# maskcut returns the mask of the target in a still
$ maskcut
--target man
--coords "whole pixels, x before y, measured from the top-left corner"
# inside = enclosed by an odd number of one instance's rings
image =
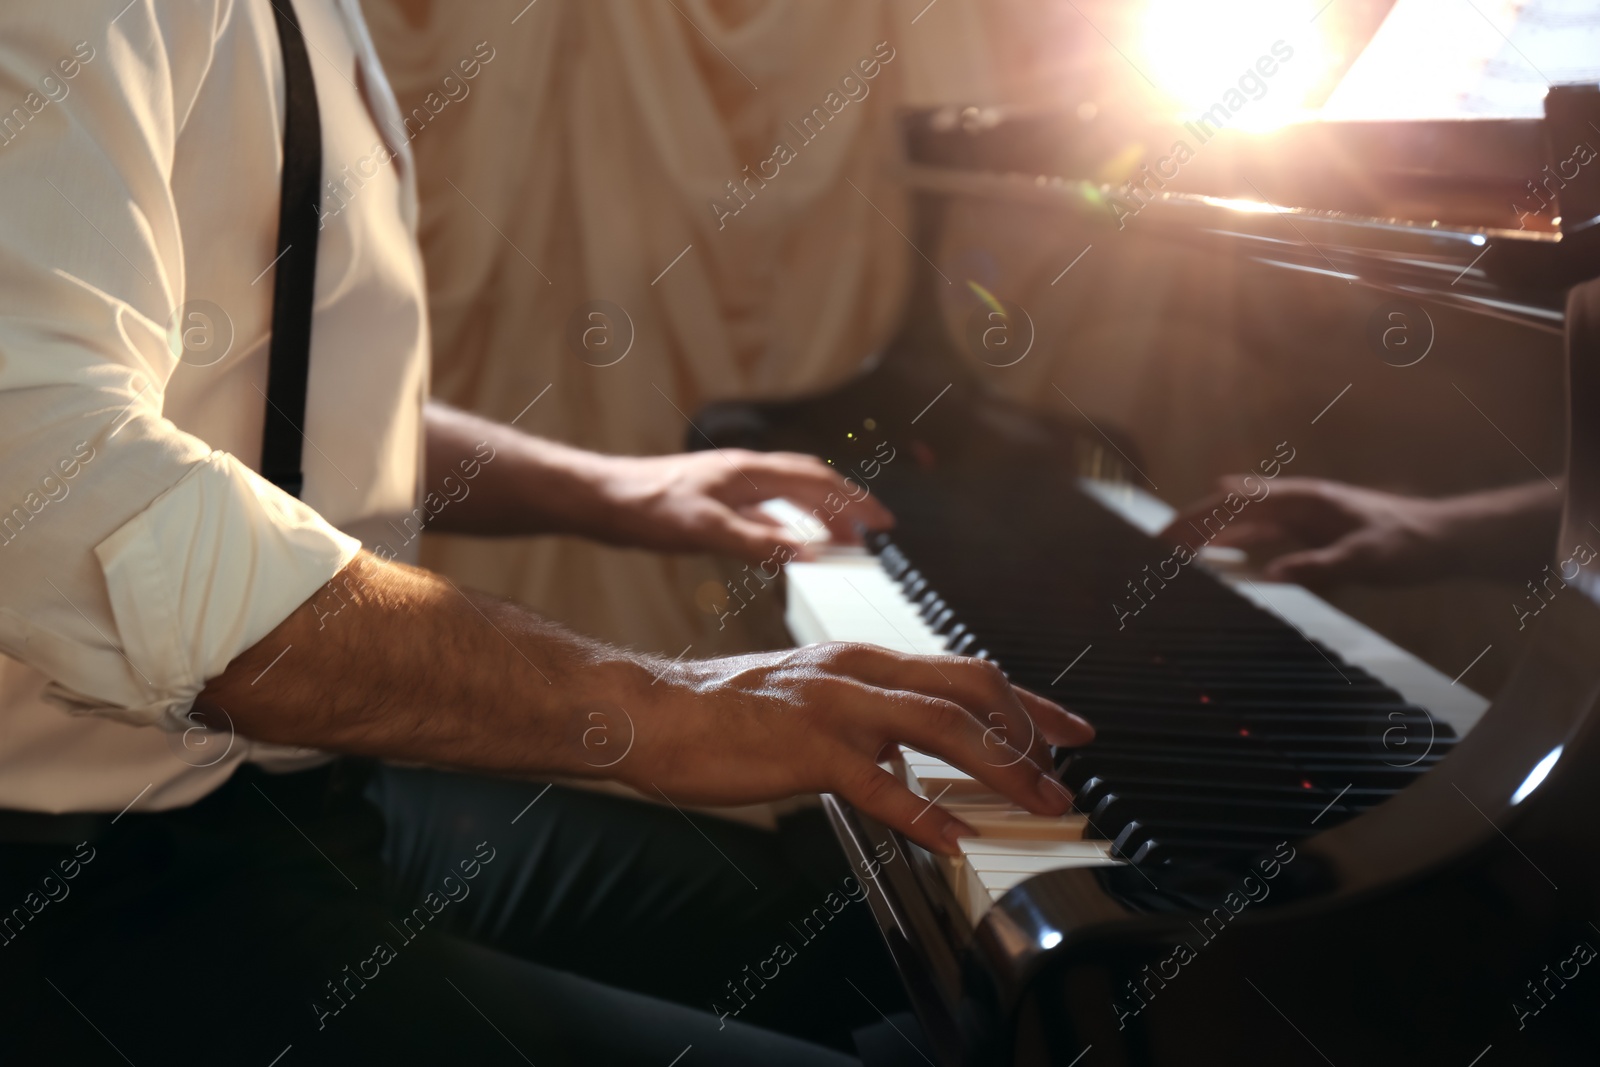
[[[539,884],[585,843],[522,836],[516,825],[544,788],[326,759],[323,752],[504,775],[612,777],[663,800],[657,821],[632,824],[634,854],[686,804],[733,804],[831,790],[933,851],[950,852],[964,825],[903,788],[875,762],[896,741],[943,755],[1032,812],[1063,813],[1069,799],[1049,772],[1046,742],[1082,743],[1088,726],[978,662],[840,645],[706,662],[666,662],[606,647],[409,565],[420,495],[438,528],[500,534],[568,532],[657,549],[769,556],[785,535],[750,511],[756,500],[785,494],[810,507],[845,488],[824,466],[799,457],[729,454],[632,460],[577,452],[426,403],[427,334],[406,145],[387,145],[396,110],[351,0],[297,1],[329,163],[387,155],[320,231],[300,500],[259,477],[274,272],[294,248],[276,249],[286,89],[275,24],[289,0],[70,2],[1,14],[0,129],[0,456],[0,794],[0,1046],[8,1063],[663,1063],[838,1063],[849,1057],[741,1023],[806,946],[747,960],[764,978],[733,972],[714,1015],[540,966]],[[712,876],[630,887],[638,915],[672,915],[739,876],[758,897],[788,872],[769,855],[690,821]],[[579,829],[599,865],[572,875],[603,895],[616,823]],[[684,974],[722,946],[682,940]],[[850,517],[881,526],[888,516],[865,502]],[[715,900],[732,928],[752,907]]]

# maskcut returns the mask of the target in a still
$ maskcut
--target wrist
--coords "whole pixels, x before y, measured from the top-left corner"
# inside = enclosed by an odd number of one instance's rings
[[[625,458],[597,453],[580,453],[577,461],[584,484],[578,498],[583,533],[590,538],[613,545],[630,545],[635,542],[629,535],[629,520],[635,509],[625,491],[624,468],[627,462]]]
[[[667,485],[653,458],[616,456],[580,451],[574,460],[584,485],[576,495],[584,535],[605,543],[628,547],[645,547],[652,544],[656,519]]]
[[[647,784],[638,779],[639,747],[656,734],[653,704],[667,694],[668,681],[656,683],[661,669],[670,665],[619,654],[587,666],[575,677],[569,737],[561,747],[567,774],[577,777],[611,779],[642,788]]]
[[[611,489],[613,458],[541,439],[525,438],[523,461],[531,476],[519,479],[522,496],[522,511],[530,517],[530,525],[542,533],[569,534],[604,539],[616,520]]]

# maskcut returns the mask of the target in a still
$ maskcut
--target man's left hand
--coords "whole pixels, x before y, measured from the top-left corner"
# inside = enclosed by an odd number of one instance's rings
[[[775,497],[786,498],[825,523],[834,541],[859,543],[859,528],[882,530],[893,525],[893,518],[860,481],[846,479],[818,458],[792,453],[760,453],[736,448],[656,457],[607,457],[599,486],[610,512],[602,534],[614,543],[672,552],[718,552],[756,563],[770,561],[788,551],[789,558],[809,558],[808,544],[756,506]]]

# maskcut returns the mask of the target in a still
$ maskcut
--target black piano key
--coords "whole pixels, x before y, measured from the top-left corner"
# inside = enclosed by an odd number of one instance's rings
[[[1100,801],[1109,795],[1113,786],[1104,779],[1091,775],[1073,790],[1075,808],[1081,812],[1090,813]]]

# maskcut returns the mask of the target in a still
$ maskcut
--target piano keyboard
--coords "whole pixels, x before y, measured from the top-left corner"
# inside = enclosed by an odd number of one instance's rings
[[[788,565],[788,626],[797,643],[861,640],[912,653],[956,652],[991,656],[1017,681],[1085,715],[1099,730],[1095,744],[1065,757],[1061,778],[1075,792],[1075,813],[1043,818],[1014,807],[957,768],[909,749],[891,767],[913,791],[948,808],[980,832],[943,866],[954,895],[974,924],[1006,892],[1035,873],[1051,869],[1249,853],[1317,832],[1380,802],[1436,763],[1488,707],[1484,700],[1301,587],[1256,581],[1229,550],[1202,549],[1206,570],[1190,565],[1120,630],[1111,603],[1121,585],[1168,552],[1150,538],[1173,514],[1166,504],[1129,486],[1083,481],[1077,493],[1030,511],[1028,542],[1013,558],[996,558],[983,547],[1008,543],[1004,517],[974,515],[969,497],[960,515],[942,514],[937,499],[895,501],[900,526],[878,550],[826,546],[814,561]],[[1038,559],[1041,535],[1055,550]]]
[[[1088,819],[1079,813],[1053,817],[1035,815],[1012,805],[969,776],[934,757],[908,749],[891,767],[913,792],[939,804],[967,822],[980,836],[962,839],[960,856],[939,858],[943,872],[963,910],[974,923],[1004,893],[1032,874],[1063,867],[1113,865],[1125,862],[1112,856],[1110,841],[1087,838]]]

